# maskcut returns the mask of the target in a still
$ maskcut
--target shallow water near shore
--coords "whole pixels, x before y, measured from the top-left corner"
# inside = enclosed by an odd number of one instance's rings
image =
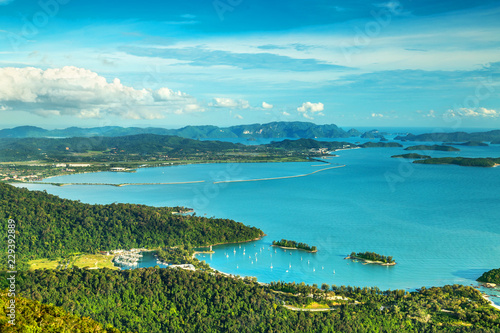
[[[447,165],[419,165],[389,156],[406,152],[400,148],[374,148],[339,151],[327,161],[346,167],[327,170],[304,177],[262,181],[212,184],[216,181],[241,180],[290,176],[309,173],[329,166],[322,162],[238,164],[209,164],[140,169],[134,174],[105,172],[51,178],[48,182],[135,183],[201,181],[206,182],[194,184],[127,186],[123,187],[78,185],[59,187],[49,185],[29,184],[23,186],[90,203],[128,202],[160,206],[184,206],[194,208],[197,215],[230,218],[261,229],[268,235],[256,242],[215,246],[213,255],[201,254],[196,256],[216,269],[232,274],[256,276],[261,283],[279,280],[333,285],[376,286],[382,289],[414,289],[423,286],[439,286],[456,283],[470,285],[485,271],[499,267],[500,247],[500,225],[497,219],[500,203],[500,168],[476,168]],[[434,157],[449,156],[481,157],[500,157],[500,145],[487,147],[460,147],[461,152],[424,152]],[[387,267],[343,259],[352,252],[371,251],[394,257],[398,265]],[[283,238],[318,246],[318,253],[269,247],[273,241]],[[500,303],[500,298],[491,297],[496,304]],[[151,258],[152,266],[157,262]]]

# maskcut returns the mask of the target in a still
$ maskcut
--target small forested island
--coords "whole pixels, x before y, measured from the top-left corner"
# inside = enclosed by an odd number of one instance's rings
[[[411,146],[404,149],[407,150],[426,150],[445,151],[460,151],[460,149],[454,147],[442,145],[417,145],[415,146]]]
[[[307,244],[299,242],[299,243],[295,241],[291,240],[282,239],[279,241],[273,241],[272,244],[274,246],[285,248],[297,249],[304,250],[310,252],[317,252],[317,250],[316,246],[310,246]]]
[[[459,142],[474,141],[489,141],[493,144],[500,141],[500,130],[491,130],[493,131],[468,133],[464,132],[442,133],[427,133],[418,135],[408,134],[405,136],[397,136],[395,140],[413,141],[440,142]]]
[[[481,141],[466,141],[468,142],[460,143],[445,143],[445,145],[452,144],[464,146],[489,146],[488,144]]]
[[[382,265],[386,266],[395,265],[396,263],[393,258],[392,256],[385,256],[372,252],[363,252],[355,253],[357,252],[353,252],[345,259],[351,259],[355,260],[356,259],[361,260],[367,263],[373,263]]]
[[[412,163],[421,164],[450,164],[462,166],[483,167],[494,167],[500,164],[500,158],[476,158],[454,157],[444,157],[440,158],[430,158],[422,160],[417,160]]]
[[[403,154],[390,156],[393,158],[397,158],[414,159],[426,159],[431,158],[431,156],[418,154],[416,153],[410,153],[406,154]]]
[[[493,269],[489,271],[482,274],[477,280],[479,282],[487,283],[491,284],[500,285],[500,268],[496,269]]]
[[[403,147],[402,145],[396,142],[365,142],[367,143],[360,144],[359,147],[364,148],[394,148]]]

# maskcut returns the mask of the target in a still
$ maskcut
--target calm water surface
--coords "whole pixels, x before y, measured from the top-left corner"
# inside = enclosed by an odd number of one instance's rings
[[[213,181],[267,178],[303,174],[328,167],[325,163],[211,164],[178,166],[144,169],[132,174],[107,172],[66,176],[51,178],[49,182],[135,183],[196,181],[206,180],[198,184],[127,186],[123,187],[101,186],[56,186],[31,184],[26,187],[89,203],[129,202],[159,206],[185,206],[194,208],[198,215],[230,218],[262,229],[268,235],[257,242],[214,247],[215,254],[197,256],[216,269],[233,274],[255,276],[263,282],[280,280],[322,284],[365,286],[377,286],[382,289],[408,289],[457,283],[472,284],[485,271],[499,267],[500,249],[500,224],[497,219],[500,206],[500,168],[474,168],[445,165],[415,165],[389,156],[406,152],[400,148],[374,148],[340,151],[330,159],[331,163],[346,165],[342,168],[328,170],[305,177],[266,181],[214,184]],[[395,257],[398,265],[391,267],[369,265],[342,259],[352,251],[371,251]],[[500,156],[500,146],[485,147],[461,147],[461,152],[422,152],[434,157],[447,156]],[[272,241],[283,238],[291,239],[317,246],[319,253],[312,254],[300,251],[286,251],[270,247]],[[156,265],[156,259],[147,257],[141,265]]]

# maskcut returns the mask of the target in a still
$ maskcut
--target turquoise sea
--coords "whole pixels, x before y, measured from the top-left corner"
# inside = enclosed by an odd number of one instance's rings
[[[214,181],[253,179],[304,174],[330,166],[320,162],[240,164],[209,164],[140,169],[135,173],[119,173],[107,172],[56,177],[46,180],[51,182],[134,183],[206,181],[198,184],[152,185],[115,187],[111,186],[57,186],[34,184],[25,185],[28,189],[41,190],[67,198],[92,203],[128,202],[160,206],[183,206],[195,208],[195,214],[228,218],[261,228],[268,235],[257,242],[217,246],[213,255],[198,255],[199,260],[204,260],[214,268],[232,274],[255,276],[262,282],[279,280],[333,285],[377,286],[381,289],[414,289],[423,286],[439,286],[456,283],[470,285],[485,271],[500,267],[500,168],[476,168],[447,165],[419,165],[389,156],[406,152],[401,148],[372,148],[339,151],[327,161],[346,167],[327,170],[304,177],[263,181],[213,184]],[[398,265],[391,267],[368,265],[343,259],[352,251],[371,251],[394,257]],[[487,147],[460,147],[461,152],[420,152],[433,156],[500,157],[500,144]],[[317,246],[319,251],[315,254],[271,248],[271,242],[282,238],[291,239]],[[498,291],[488,290],[491,295],[499,295]],[[500,303],[500,298],[492,297],[493,302]],[[149,256],[152,266],[157,263]]]

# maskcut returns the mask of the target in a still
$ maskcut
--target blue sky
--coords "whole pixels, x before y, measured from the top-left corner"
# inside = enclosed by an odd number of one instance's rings
[[[99,2],[91,0],[44,0],[38,1],[0,0],[0,127],[34,125],[48,128],[104,126],[108,125],[178,127],[193,124],[229,125],[278,121],[310,121],[321,124],[332,123],[345,127],[430,127],[450,129],[471,128],[500,128],[500,3],[496,1],[325,1],[197,0],[187,1]]]

